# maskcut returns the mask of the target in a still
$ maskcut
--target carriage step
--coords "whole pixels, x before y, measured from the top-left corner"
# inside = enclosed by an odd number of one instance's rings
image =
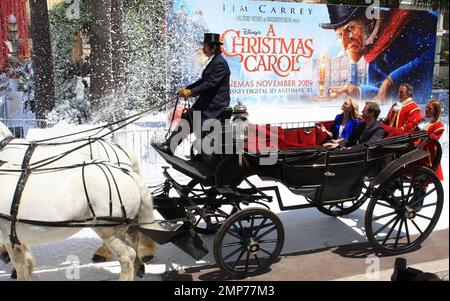
[[[205,243],[195,231],[190,227],[184,224],[160,223],[163,227],[167,229],[167,231],[162,230],[148,229],[140,227],[136,229],[146,236],[150,238],[160,245],[165,244],[171,242],[196,260],[200,260],[209,253],[209,251]]]
[[[149,237],[159,244],[161,245],[169,242],[175,237],[182,234],[185,231],[181,229],[182,224],[175,224],[166,222],[164,223],[159,223],[160,226],[159,229],[155,228],[149,228],[137,227],[137,230],[146,236]]]

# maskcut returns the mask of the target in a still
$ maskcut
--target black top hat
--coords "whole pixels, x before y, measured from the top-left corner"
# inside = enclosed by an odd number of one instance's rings
[[[330,23],[321,23],[320,26],[324,29],[334,29],[343,25],[344,25],[357,17],[361,16],[367,8],[365,7],[361,7],[342,5],[327,5],[330,21]]]
[[[214,33],[204,33],[204,39],[203,44],[207,43],[210,44],[216,44],[220,45],[224,44],[220,41],[220,34]]]

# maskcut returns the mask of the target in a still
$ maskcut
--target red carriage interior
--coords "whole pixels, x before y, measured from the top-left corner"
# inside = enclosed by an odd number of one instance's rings
[[[263,151],[292,149],[321,147],[328,138],[327,134],[318,127],[322,125],[329,131],[331,131],[335,121],[316,122],[315,126],[303,128],[284,129],[279,126],[259,125],[251,124],[249,127],[249,140],[247,146],[247,150],[257,153]],[[385,138],[391,138],[403,135],[410,134],[410,132],[406,132],[386,125],[381,123],[386,133]],[[263,136],[265,140],[265,143],[259,143]],[[417,139],[413,144],[418,145],[419,141]]]
[[[272,150],[284,150],[289,149],[310,148],[321,147],[324,142],[328,138],[327,134],[318,127],[319,123],[316,126],[304,128],[284,129],[279,126],[261,125],[255,125],[251,124],[249,127],[249,140],[247,145],[247,149],[252,152],[260,152]],[[332,127],[335,121],[328,121],[326,122],[321,122],[329,131]],[[265,139],[265,143],[260,142],[261,138]]]

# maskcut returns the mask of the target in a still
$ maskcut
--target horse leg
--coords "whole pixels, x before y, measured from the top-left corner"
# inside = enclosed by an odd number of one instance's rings
[[[143,223],[142,227],[145,228],[158,230],[163,231],[168,231],[155,221],[153,210],[153,198],[143,180],[139,175],[133,173],[133,177],[139,189],[141,197],[141,201],[138,214],[138,222]],[[137,250],[139,256],[144,262],[148,263],[154,256],[156,248],[156,244],[150,239],[139,233],[139,245]]]
[[[134,264],[136,257],[136,251],[130,246],[125,242],[124,238],[123,231],[117,231],[116,229],[108,228],[99,228],[94,230],[104,242],[107,247],[109,248],[113,255],[117,258],[120,263],[121,267],[121,273],[119,279],[121,281],[132,281],[134,278]]]
[[[93,256],[92,261],[95,263],[104,262],[111,258],[113,256],[111,252],[104,242],[95,252]]]
[[[154,257],[154,256],[156,249],[156,243],[152,240],[146,236],[139,232],[138,243],[139,241],[138,246],[137,252],[138,256],[144,263],[148,264]]]
[[[17,245],[13,248],[11,244],[5,244],[5,245],[17,274],[17,281],[28,281],[32,280],[31,277],[31,273],[34,266],[34,262],[28,249],[28,248],[21,245]],[[29,261],[31,257],[31,262]],[[29,266],[31,263],[31,267]]]
[[[10,258],[7,250],[5,245],[0,245],[0,259],[6,264],[10,262]]]
[[[135,250],[138,250],[139,247],[140,243],[139,238],[140,240],[140,234],[137,230],[130,228],[126,231],[126,233],[125,238],[129,245]],[[145,266],[142,261],[138,254],[138,251],[137,251],[137,255],[134,263],[135,273],[139,278],[143,278],[145,274]]]
[[[29,249],[26,245],[22,245],[22,246],[24,250],[24,254],[25,258],[26,266],[28,268],[28,272],[30,276],[30,278],[32,274],[35,267],[35,262],[33,257]]]

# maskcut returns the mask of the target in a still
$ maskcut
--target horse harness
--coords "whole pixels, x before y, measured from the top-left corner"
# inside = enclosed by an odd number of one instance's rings
[[[25,186],[32,171],[29,167],[29,163],[31,159],[33,153],[36,148],[36,144],[32,143],[31,142],[24,156],[21,167],[22,171],[19,177],[19,179],[15,190],[11,207],[10,214],[12,218],[11,222],[10,235],[10,240],[14,248],[15,243],[16,244],[20,245],[20,242],[17,237],[16,229],[17,217],[20,203],[21,199]]]
[[[1,150],[8,145],[11,141],[15,139],[14,137],[8,137],[6,138],[1,141],[0,142],[0,150]]]
[[[13,247],[21,244],[16,231],[16,226],[19,221],[18,216],[20,204],[25,187],[33,171],[50,171],[65,170],[80,167],[82,168],[82,179],[84,192],[92,217],[84,220],[75,220],[55,222],[51,222],[27,220],[19,220],[22,222],[35,225],[54,227],[72,227],[113,226],[127,224],[132,222],[127,216],[125,207],[123,203],[119,188],[111,169],[116,167],[109,166],[103,162],[93,162],[63,167],[59,167],[44,169],[40,165],[40,169],[34,169],[30,167],[30,162],[33,154],[38,145],[31,142],[26,151],[22,162],[19,179],[14,193],[9,216],[0,213],[0,218],[9,220],[11,224],[10,229],[10,241]],[[109,194],[109,217],[97,217],[91,202],[88,191],[85,175],[85,168],[89,165],[94,165],[101,169],[107,181]],[[120,203],[122,218],[113,217],[112,189],[109,177],[111,177]],[[96,225],[97,220],[106,221],[114,224],[108,224]],[[6,146],[12,139],[6,142],[4,140],[1,142],[0,149]],[[129,171],[123,168],[118,168],[121,170],[131,177]],[[6,161],[0,161],[0,167],[6,163]],[[94,224],[85,224],[91,220]]]

